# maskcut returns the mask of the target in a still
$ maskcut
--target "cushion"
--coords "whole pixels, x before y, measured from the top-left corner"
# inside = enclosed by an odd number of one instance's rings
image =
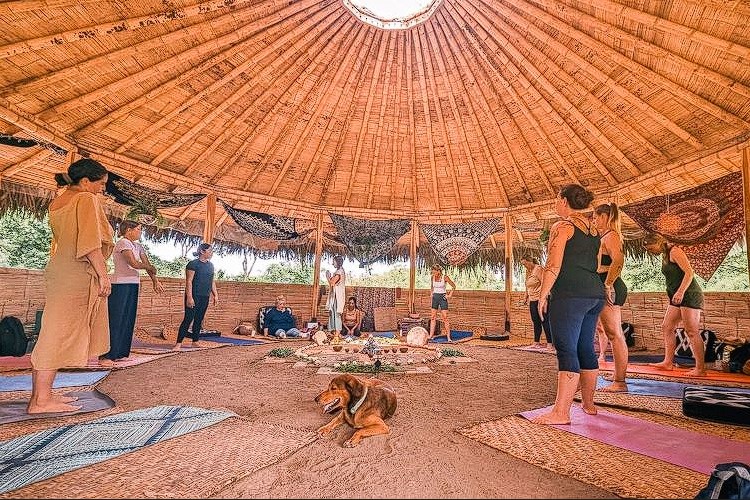
[[[261,307],[259,311],[258,322],[258,330],[262,335],[265,326],[264,319],[265,319],[265,315],[267,311],[276,307],[274,304],[269,306],[265,306]],[[284,309],[294,316],[291,307],[287,307]],[[296,324],[296,318],[295,321]]]
[[[750,426],[750,393],[746,391],[741,391],[724,388],[702,386],[704,387],[688,387],[684,389],[682,405],[684,415],[695,418],[733,424]]]

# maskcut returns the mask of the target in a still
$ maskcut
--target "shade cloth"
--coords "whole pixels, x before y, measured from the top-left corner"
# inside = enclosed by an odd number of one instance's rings
[[[337,230],[339,239],[343,242],[354,258],[360,262],[360,267],[366,266],[376,261],[388,253],[396,243],[410,228],[411,222],[407,219],[373,220],[353,218],[329,212],[329,216]]]
[[[419,226],[437,256],[443,263],[451,265],[461,265],[473,254],[490,235],[496,231],[500,223],[499,219],[492,218],[472,223],[440,224],[436,225],[426,224],[420,224]]]
[[[233,208],[222,200],[219,200],[227,213],[242,229],[255,236],[273,240],[294,240],[304,235],[296,231],[296,219],[282,216],[272,215],[264,213],[244,210]]]
[[[170,208],[181,207],[191,205],[203,199],[206,195],[204,194],[180,194],[156,190],[139,185],[120,176],[112,172],[109,172],[106,187],[106,193],[119,203],[131,206],[135,205],[146,208],[150,208],[149,213],[154,213],[156,208]]]

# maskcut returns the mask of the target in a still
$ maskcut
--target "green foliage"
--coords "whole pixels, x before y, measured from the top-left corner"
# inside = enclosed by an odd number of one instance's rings
[[[281,348],[274,348],[269,352],[269,356],[281,358],[291,357],[295,353],[294,349],[287,347],[283,347]]]
[[[52,235],[47,218],[41,221],[26,212],[20,211],[7,211],[0,219],[0,266],[36,269],[43,269],[48,262]]]
[[[144,248],[148,254],[149,260],[157,270],[157,275],[162,277],[183,278],[185,277],[185,267],[189,260],[187,257],[179,257],[169,261],[160,258],[148,250],[148,246],[144,243]]]
[[[462,351],[452,348],[444,348],[440,350],[442,356],[447,357],[464,357],[465,355]]]
[[[350,373],[365,373],[388,372],[395,372],[397,367],[384,361],[377,370],[374,364],[362,363],[355,361],[345,361],[333,366],[336,371]]]

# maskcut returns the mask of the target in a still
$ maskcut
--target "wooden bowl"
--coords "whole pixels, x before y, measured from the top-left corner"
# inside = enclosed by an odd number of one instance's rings
[[[402,353],[406,353],[408,351],[408,347],[404,346],[400,346],[402,347],[399,347],[400,352]]]
[[[343,346],[341,345],[332,345],[333,350],[336,352],[340,352],[343,348]]]

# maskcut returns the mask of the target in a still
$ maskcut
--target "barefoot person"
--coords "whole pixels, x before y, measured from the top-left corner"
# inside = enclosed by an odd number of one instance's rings
[[[342,328],[342,316],[346,302],[345,296],[346,274],[343,268],[344,258],[337,254],[333,259],[335,270],[332,274],[328,269],[326,275],[329,286],[329,292],[326,307],[329,313],[329,320],[328,329],[334,332],[335,336],[340,337]]]
[[[589,414],[597,414],[593,400],[598,372],[597,356],[594,350],[594,333],[598,317],[604,305],[604,287],[597,273],[597,261],[600,245],[598,233],[591,220],[581,212],[589,207],[593,199],[593,194],[578,184],[570,184],[561,189],[555,205],[556,213],[564,219],[552,225],[548,247],[548,259],[545,267],[539,301],[539,312],[541,317],[549,316],[553,344],[556,349],[558,361],[557,393],[554,408],[549,412],[538,416],[532,421],[542,424],[570,424],[570,409],[580,381],[582,400],[582,409]]]
[[[188,329],[192,326],[191,338],[193,347],[200,347],[199,338],[203,320],[209,304],[209,300],[212,296],[214,307],[218,302],[218,295],[214,280],[214,267],[210,260],[213,254],[213,247],[207,243],[201,243],[193,254],[197,258],[189,262],[186,267],[185,310],[184,318],[179,328],[177,342],[173,350],[180,350],[183,341],[188,335]]]
[[[537,259],[533,257],[525,257],[520,259],[521,264],[526,268],[526,277],[525,282],[526,288],[526,292],[524,304],[528,304],[532,321],[534,333],[534,339],[533,348],[542,349],[547,349],[548,345],[552,343],[548,318],[547,316],[544,320],[539,316],[538,307],[539,297],[544,269],[538,263]],[[545,343],[540,343],[542,331],[544,331],[545,337]]]
[[[86,367],[89,358],[96,358],[109,350],[109,337],[107,299],[112,290],[105,261],[111,255],[113,247],[113,231],[107,220],[98,196],[104,192],[108,175],[107,171],[99,162],[85,158],[72,163],[66,172],[55,174],[56,185],[68,187],[49,205],[49,221],[53,235],[51,257],[45,269],[46,299],[39,338],[31,356],[32,372],[32,393],[27,410],[29,414],[78,411],[81,407],[69,404],[78,398],[53,395],[52,387],[58,369],[65,367]]]
[[[429,339],[434,338],[437,316],[437,312],[440,311],[441,318],[448,343],[452,341],[450,334],[450,323],[448,317],[448,298],[451,298],[456,287],[451,278],[444,274],[442,268],[438,265],[431,266],[431,293],[430,332]],[[447,285],[451,286],[451,290],[447,290]]]
[[[594,222],[601,237],[598,272],[605,288],[605,305],[600,314],[598,322],[602,329],[597,328],[600,341],[600,360],[606,350],[606,341],[602,343],[602,337],[611,342],[614,361],[614,376],[613,383],[601,389],[605,392],[627,392],[628,388],[625,379],[629,353],[622,327],[622,320],[621,307],[627,298],[627,288],[620,275],[624,264],[623,241],[620,228],[620,220],[618,206],[614,203],[597,205],[594,212]]]
[[[665,356],[662,362],[652,365],[666,370],[673,370],[676,344],[675,331],[681,320],[697,365],[688,374],[694,376],[706,376],[704,346],[700,333],[700,316],[704,301],[702,289],[694,277],[694,271],[684,251],[679,247],[670,243],[659,234],[649,233],[644,239],[643,247],[650,253],[656,255],[662,254],[662,272],[666,279],[666,289],[669,300],[662,325],[662,331],[665,349]]]

